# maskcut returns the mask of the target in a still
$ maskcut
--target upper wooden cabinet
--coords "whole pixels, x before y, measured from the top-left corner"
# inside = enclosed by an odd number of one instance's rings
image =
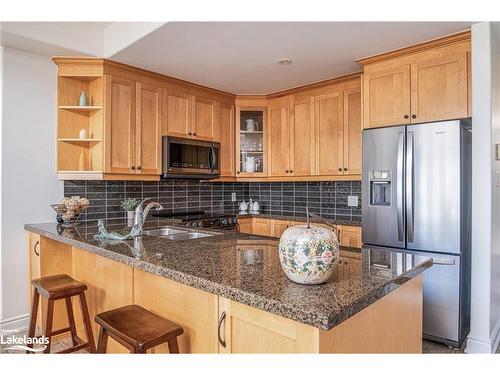
[[[468,68],[467,53],[464,52],[436,58],[422,59],[423,60],[411,64],[411,116],[412,122],[424,122],[447,119],[462,118],[468,116]]]
[[[414,123],[437,121],[460,118],[471,116],[470,95],[470,32],[464,32],[399,50],[359,60],[364,66],[363,89],[363,117],[364,128],[369,128]]]
[[[219,109],[220,103],[214,100],[175,91],[165,89],[163,103],[163,135],[211,141],[219,141]]]
[[[235,176],[236,169],[235,162],[235,120],[234,122],[235,115],[234,106],[229,104],[221,103],[220,106],[220,132],[219,136],[220,146],[220,170],[221,176],[227,177],[228,176]]]
[[[233,132],[229,137],[225,132],[222,147],[226,150],[220,155],[224,176],[232,176],[235,172],[234,164],[230,164],[234,157],[234,130],[228,127],[234,116],[234,95],[132,67],[100,58],[68,57],[53,57],[57,67],[57,170],[59,179],[84,179],[159,180],[162,169],[161,162],[161,136],[166,135],[218,142],[220,137],[221,106],[225,129]],[[88,99],[87,105],[79,106],[79,98],[84,91]],[[85,129],[86,137],[80,138],[79,132]]]
[[[363,80],[364,100],[364,107],[365,127],[374,127],[410,123],[410,66],[406,64],[405,65],[374,71],[365,72]]]
[[[128,174],[135,171],[136,164],[135,141],[136,129],[135,120],[136,90],[134,81],[106,75],[105,78],[106,85],[105,94],[105,112],[106,144],[105,173],[111,173]]]
[[[106,104],[106,158],[105,173],[114,174],[133,174],[156,175],[161,174],[160,155],[161,151],[160,140],[161,96],[161,88],[133,81],[107,75],[105,76],[106,88],[105,96]]]
[[[292,108],[290,138],[290,174],[294,176],[309,176],[314,174],[315,158],[314,149],[315,141],[314,114],[314,102],[312,96],[303,96],[297,95],[292,98]]]
[[[290,106],[289,97],[270,100],[268,104],[268,136],[269,170],[269,176],[288,176],[290,172]]]
[[[191,125],[190,98],[188,94],[180,93],[171,90],[165,89],[163,91],[163,135],[169,135],[177,137],[188,137],[191,133]]]
[[[141,83],[136,83],[136,140],[136,173],[143,174],[161,174],[161,130],[162,108],[162,89],[159,87]]]
[[[316,144],[316,150],[317,166],[316,173],[319,175],[330,175],[343,174],[343,150],[344,134],[343,111],[344,111],[343,100],[343,91],[334,91],[334,92],[318,96],[315,99]]]
[[[343,144],[344,150],[344,155],[343,170],[345,174],[361,174],[362,162],[362,134],[361,111],[361,92],[360,88],[352,88],[344,91],[344,140]]]

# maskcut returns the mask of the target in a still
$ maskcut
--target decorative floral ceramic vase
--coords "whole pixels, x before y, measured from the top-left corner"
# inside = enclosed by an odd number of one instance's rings
[[[285,230],[280,239],[279,248],[279,256],[282,268],[289,279],[300,284],[318,284],[326,282],[330,277],[333,271],[333,267],[339,258],[339,243],[336,234],[330,229],[324,226],[307,224],[309,225],[299,225],[291,227]]]

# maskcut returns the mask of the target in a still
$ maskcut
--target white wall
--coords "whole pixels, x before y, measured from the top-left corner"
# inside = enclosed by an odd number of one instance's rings
[[[4,47],[2,73],[3,77],[1,152],[1,248],[0,253],[2,298],[0,308],[0,322],[12,327],[27,325],[27,318],[29,311],[28,290],[28,265],[26,236],[22,225],[26,223],[54,221],[54,214],[49,204],[61,198],[63,193],[63,184],[59,182],[55,171],[56,85],[56,67],[48,57],[34,54]]]
[[[471,311],[471,330],[468,337],[466,351],[470,353],[490,353],[495,351],[500,337],[500,177],[500,161],[496,161],[495,144],[500,142],[500,40],[496,35],[500,28],[498,23],[480,23],[472,26],[472,99],[473,103],[472,172],[473,183],[472,194],[472,234]]]

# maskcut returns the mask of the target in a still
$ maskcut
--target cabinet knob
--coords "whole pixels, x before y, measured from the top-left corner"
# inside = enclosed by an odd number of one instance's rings
[[[342,171],[342,168],[338,168],[339,171]]]
[[[416,119],[417,117],[414,113],[412,116],[412,119]]]
[[[404,115],[404,119],[408,119],[410,117],[408,115]]]
[[[196,136],[196,133],[193,133],[193,136]]]
[[[132,166],[131,169],[134,170],[135,170],[135,166]]]
[[[344,171],[347,171],[349,169],[345,168],[344,167]]]
[[[290,173],[293,173],[293,170],[290,170]]]
[[[141,170],[141,166],[138,166],[137,169],[140,170]]]
[[[192,135],[192,132],[189,132],[188,135]]]
[[[288,170],[284,171],[288,174],[290,171]]]
[[[235,172],[238,174],[240,174],[240,171]]]

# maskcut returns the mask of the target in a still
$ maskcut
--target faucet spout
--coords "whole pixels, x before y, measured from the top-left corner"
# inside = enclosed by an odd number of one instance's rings
[[[134,224],[131,233],[134,236],[138,236],[142,234],[143,226],[151,209],[154,208],[164,208],[161,204],[157,202],[151,202],[143,209],[143,204],[151,198],[147,198],[142,201],[137,207],[135,211]]]

